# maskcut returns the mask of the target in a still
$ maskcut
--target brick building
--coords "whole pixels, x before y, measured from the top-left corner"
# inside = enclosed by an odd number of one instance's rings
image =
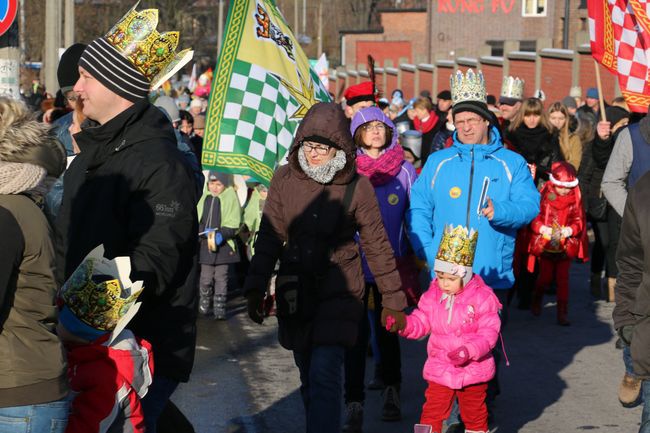
[[[341,63],[352,69],[365,62],[368,53],[373,54],[379,64],[384,65],[386,60],[395,65],[403,63],[431,63],[438,59],[449,59],[460,56],[473,57],[490,55],[502,56],[508,41],[516,41],[522,51],[534,51],[544,48],[564,48],[573,49],[588,41],[586,0],[570,0],[550,2],[545,0],[431,0],[429,11],[425,8],[411,9],[385,9],[379,11],[380,29],[368,31],[364,30],[341,31]],[[566,43],[564,39],[565,6],[569,6],[569,29]]]

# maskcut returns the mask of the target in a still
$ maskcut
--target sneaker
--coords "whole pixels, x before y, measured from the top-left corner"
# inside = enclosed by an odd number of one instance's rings
[[[382,413],[381,417],[382,421],[397,421],[401,420],[401,409],[399,393],[397,387],[393,386],[387,386],[383,393],[384,402],[383,403]]]
[[[363,419],[363,404],[359,402],[349,402],[346,407],[346,416],[345,423],[343,427],[343,433],[362,433]]]
[[[633,407],[639,404],[642,382],[642,380],[626,373],[619,387],[618,397],[621,404],[625,407]]]

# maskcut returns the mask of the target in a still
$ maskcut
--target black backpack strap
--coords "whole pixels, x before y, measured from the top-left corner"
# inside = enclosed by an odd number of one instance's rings
[[[351,203],[359,178],[359,177],[356,173],[351,181],[351,182],[346,185],[346,188],[343,201],[343,208],[344,214],[347,214],[350,208]]]

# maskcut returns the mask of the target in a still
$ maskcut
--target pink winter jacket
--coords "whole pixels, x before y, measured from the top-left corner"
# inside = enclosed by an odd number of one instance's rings
[[[448,324],[449,312],[446,308],[447,300],[442,298],[443,294],[436,279],[432,281],[430,287],[421,297],[417,307],[407,318],[406,328],[399,334],[410,339],[419,339],[431,333],[427,346],[428,357],[423,370],[423,377],[427,380],[454,389],[461,389],[469,385],[488,382],[495,375],[495,364],[491,352],[497,341],[500,329],[500,320],[498,313],[501,305],[490,287],[486,285],[480,276],[474,274],[471,280],[454,298],[450,323]],[[447,356],[449,352],[463,345],[467,347],[470,362],[460,367],[455,367]]]

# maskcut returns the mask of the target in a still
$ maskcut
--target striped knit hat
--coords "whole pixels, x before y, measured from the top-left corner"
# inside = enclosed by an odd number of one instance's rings
[[[122,97],[132,102],[136,102],[147,97],[151,84],[144,75],[137,70],[129,60],[121,55],[114,47],[103,38],[98,38],[89,44],[79,60],[79,65],[88,71],[94,78],[98,80],[107,88]]]

